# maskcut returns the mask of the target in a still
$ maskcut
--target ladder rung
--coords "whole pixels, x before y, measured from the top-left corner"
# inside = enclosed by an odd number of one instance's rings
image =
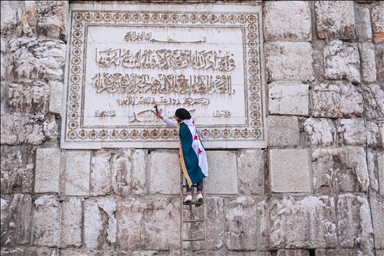
[[[205,241],[205,239],[204,238],[201,238],[197,239],[183,239],[183,241]]]
[[[183,220],[183,223],[187,223],[200,222],[204,222],[204,220],[202,219],[198,220]]]

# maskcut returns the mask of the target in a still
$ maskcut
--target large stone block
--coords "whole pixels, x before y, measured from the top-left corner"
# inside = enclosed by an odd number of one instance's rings
[[[264,39],[267,41],[311,41],[312,37],[311,26],[311,15],[309,5],[308,3],[303,1],[287,2],[281,1],[283,2],[266,2],[264,9]]]
[[[365,105],[364,103],[364,107],[366,118],[366,119],[374,121],[380,121],[384,120],[384,86],[379,84],[366,84],[362,86],[365,95],[364,99]]]
[[[150,186],[150,194],[154,194],[158,193],[165,194],[179,194],[181,187],[181,183],[180,177],[181,173],[180,162],[177,151],[159,151],[161,152],[152,151],[149,157],[149,170],[150,175],[149,180]]]
[[[343,118],[343,117],[362,116],[363,110],[363,96],[360,88],[349,83],[341,82],[335,82],[331,83],[324,83],[314,86],[312,96],[311,113],[312,111],[313,116],[318,117]]]
[[[310,256],[310,252],[307,250],[288,250],[284,249],[282,250],[278,250],[277,252],[277,256]]]
[[[357,39],[362,42],[372,42],[373,37],[371,20],[370,11],[368,7],[364,5],[355,5],[355,13],[356,21],[360,21],[355,24],[356,34]]]
[[[111,175],[110,160],[112,156],[110,152],[101,150],[102,151],[96,151],[94,155],[91,159],[91,170],[90,183],[91,195],[96,196],[109,194],[111,190]]]
[[[295,81],[290,82],[280,81],[269,83],[269,91],[268,89],[269,97],[269,113],[273,114],[292,115],[307,116],[309,111],[309,88],[308,84],[303,84],[299,82]]]
[[[334,198],[325,196],[319,198],[313,196],[309,196],[299,201],[291,197],[286,197],[280,200],[273,199],[271,203],[270,221],[270,249],[297,248],[335,248],[337,245],[337,233],[335,214],[335,202]]]
[[[64,248],[72,246],[75,247],[80,247],[82,244],[82,223],[83,217],[82,212],[83,214],[82,207],[82,199],[76,198],[70,198],[62,202],[60,212],[61,210],[60,234],[59,247]]]
[[[304,130],[306,133],[308,135],[311,147],[328,147],[336,145],[336,128],[334,123],[331,119],[319,118],[307,118],[304,123]]]
[[[23,35],[32,36],[35,31],[36,17],[36,6],[34,1],[1,1],[1,33],[2,35],[11,37],[11,36],[15,35],[19,37]]]
[[[146,194],[148,190],[147,187],[147,164],[148,150],[143,150],[137,149],[133,152],[132,157],[132,163],[133,167],[132,169],[131,184],[132,192],[134,195],[138,195],[138,196]]]
[[[265,45],[266,63],[266,67],[267,81],[269,82],[281,80],[302,81],[313,81],[314,79],[312,65],[312,48],[310,43],[302,42],[277,42],[275,43],[268,43]]]
[[[377,69],[377,74],[378,80],[380,84],[384,84],[384,44],[378,44],[376,45],[375,46],[376,63]]]
[[[209,174],[207,178],[205,178],[204,188],[207,194],[238,194],[238,178],[237,173],[236,152],[232,151],[208,151],[207,153]]]
[[[109,248],[116,245],[117,239],[117,220],[115,216],[115,213],[117,209],[117,201],[113,198],[107,198],[103,198],[95,199],[96,200],[90,199],[84,201],[84,243],[87,248],[92,249],[104,249]]]
[[[298,118],[295,116],[268,116],[268,128],[269,132],[268,137],[268,145],[272,147],[288,147],[286,146],[294,147],[299,145],[299,127]]]
[[[381,195],[384,195],[384,154],[382,154],[378,156],[377,161],[379,181],[380,186],[379,190]]]
[[[1,37],[0,46],[0,61],[2,65],[1,64],[0,71],[0,81],[5,81],[6,79],[6,67],[7,65],[6,60],[7,42],[2,38]],[[3,94],[3,93],[4,92],[0,93]]]
[[[338,242],[341,248],[353,248],[358,246],[362,249],[364,253],[363,255],[373,255],[373,248],[374,246],[371,213],[368,201],[365,197],[363,197],[351,194],[345,194],[337,196],[337,212],[336,210]]]
[[[111,168],[112,184],[113,192],[118,195],[123,196],[128,196],[131,192],[131,181],[132,161],[131,156],[132,152],[129,148],[125,150],[121,150],[117,152],[112,156],[110,168]]]
[[[315,250],[316,256],[351,256],[360,255],[364,255],[362,251],[363,250],[357,249],[317,249]]]
[[[366,83],[371,83],[376,82],[377,76],[376,66],[375,57],[375,49],[373,44],[371,43],[362,43],[358,45],[361,53],[362,67],[362,80]]]
[[[38,33],[41,35],[44,35],[51,38],[55,38],[63,40],[65,43],[67,40],[67,29],[68,9],[69,5],[68,1],[36,1],[37,17],[38,21],[37,26]]]
[[[270,151],[269,163],[270,169],[270,174],[271,186],[272,192],[282,193],[307,192],[311,192],[310,172],[309,161],[309,154],[308,150],[304,149],[274,149]]]
[[[374,7],[372,9],[372,26],[374,33],[374,42],[377,43],[383,43],[384,41],[384,3],[380,1],[380,3]]]
[[[380,250],[384,250],[384,239],[382,239],[384,236],[384,201],[383,197],[376,196],[372,194],[369,199],[370,204],[370,208],[372,212],[372,218],[373,226],[375,241],[375,248]]]
[[[318,36],[323,39],[326,38],[353,39],[355,39],[355,21],[354,6],[354,2],[350,1],[315,1],[315,9],[317,30]]]
[[[263,150],[260,149],[256,150],[244,150],[239,152],[238,161],[238,166],[239,188],[239,192],[244,195],[252,196],[259,195],[264,195],[264,177],[265,155]]]
[[[347,147],[343,148],[316,149],[312,154],[312,164],[315,193],[328,194],[334,194],[350,192],[365,192],[369,185],[369,175],[366,160],[366,155],[364,149],[360,147]]]
[[[207,216],[207,245],[210,250],[218,250],[222,248],[224,244],[224,235],[225,219],[225,215],[224,198],[214,196],[215,197],[209,197],[205,199],[206,204]]]
[[[35,193],[40,193],[53,192],[60,193],[60,169],[61,153],[60,149],[48,148],[39,148],[36,152],[36,157],[35,180]]]
[[[179,249],[180,245],[180,204],[179,197],[173,198],[166,198],[162,196],[161,198],[155,198],[148,200],[137,198],[127,198],[123,201],[118,202],[116,217],[118,221],[118,230],[117,239],[121,249],[124,250],[128,250],[140,248],[144,250],[168,250]]]
[[[61,41],[56,40],[34,39],[20,38],[9,41],[10,50],[10,54],[8,62],[9,64],[7,73],[10,81],[21,81],[24,79],[52,80],[63,81],[63,68],[65,64],[65,57],[66,45]]]
[[[8,227],[9,219],[8,221],[9,209],[9,200],[1,198],[0,199],[0,240],[2,245],[5,244],[3,240],[3,239],[5,240],[6,239],[6,235],[8,231]]]
[[[30,243],[31,235],[31,227],[32,221],[31,217],[32,213],[32,199],[31,195],[27,194],[15,194],[10,205],[9,210],[9,231],[7,240],[6,245],[10,246],[19,245],[25,245]]]
[[[49,195],[44,195],[34,200],[34,207],[32,231],[32,241],[33,245],[54,247],[58,246],[59,238],[60,233],[59,228],[60,223],[59,218],[60,218],[59,211],[59,200],[55,196]]]
[[[252,250],[256,250],[257,241],[256,228],[257,230],[256,201],[251,197],[242,196],[231,200],[226,201],[226,230],[224,236],[224,240],[226,247],[230,250],[244,250],[248,251]]]
[[[90,152],[84,151],[77,151],[67,151],[66,154],[65,177],[65,195],[84,196],[89,195],[90,185]]]
[[[335,122],[336,126],[336,129],[338,137],[338,145],[341,146],[361,146],[365,145],[366,141],[366,128],[365,123],[363,119],[339,119]]]
[[[61,116],[62,107],[63,87],[63,83],[59,81],[50,81],[49,84],[50,88],[49,101],[49,112],[51,113],[58,114]]]
[[[1,115],[1,145],[17,145],[24,144],[35,145],[39,145],[46,141],[46,138],[44,134],[41,120],[39,120],[39,116],[36,117],[32,116],[31,117],[14,114],[15,115]]]
[[[338,80],[348,80],[354,83],[360,83],[360,56],[357,44],[355,43],[346,43],[339,40],[334,40],[324,47],[323,54],[324,60],[325,79]]]

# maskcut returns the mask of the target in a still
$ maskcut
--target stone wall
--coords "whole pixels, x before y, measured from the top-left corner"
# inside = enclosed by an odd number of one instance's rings
[[[264,39],[264,75],[266,82],[268,133],[268,149],[208,150],[210,176],[206,179],[207,247],[210,255],[256,255],[260,256],[307,255],[384,255],[384,3],[379,1],[259,1],[263,7]],[[180,234],[202,233],[202,225],[180,228],[180,170],[177,150],[143,149],[60,150],[61,111],[64,77],[69,3],[65,1],[1,1],[1,255],[180,255]],[[196,249],[204,249],[204,243],[197,243]],[[195,215],[201,216],[203,207],[199,207]],[[184,3],[201,1],[167,1]],[[188,249],[190,243],[184,243],[183,248]]]

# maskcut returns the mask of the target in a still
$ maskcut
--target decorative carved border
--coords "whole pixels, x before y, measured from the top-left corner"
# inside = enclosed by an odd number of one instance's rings
[[[83,57],[85,50],[85,32],[88,24],[97,25],[166,25],[190,24],[192,26],[200,26],[204,25],[215,26],[234,25],[242,27],[245,32],[245,55],[247,60],[244,64],[246,101],[248,127],[228,128],[208,128],[200,127],[200,134],[204,141],[235,141],[239,140],[264,141],[265,137],[264,133],[262,97],[260,44],[259,13],[246,14],[238,13],[176,13],[148,11],[144,13],[137,12],[101,11],[72,11],[70,43],[69,64],[67,75],[68,79],[67,103],[64,142],[128,142],[143,141],[164,142],[177,140],[177,130],[166,128],[156,128],[152,129],[144,128],[122,128],[118,129],[100,128],[81,128],[81,121],[82,89],[84,85],[83,78],[83,66],[85,61]]]

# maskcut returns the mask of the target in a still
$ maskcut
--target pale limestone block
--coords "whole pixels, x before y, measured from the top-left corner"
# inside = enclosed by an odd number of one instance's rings
[[[42,126],[43,133],[47,141],[55,141],[58,139],[59,131],[58,125],[57,125],[55,116],[50,114],[44,116],[44,122]]]
[[[71,198],[63,202],[61,208],[61,213],[60,234],[59,247],[64,248],[72,246],[75,247],[80,247],[82,244],[82,216],[83,218],[82,211],[82,199],[76,198]]]
[[[69,13],[68,11],[69,3],[68,1],[36,1],[37,16],[38,20],[37,27],[38,33],[41,35],[45,35],[48,37],[60,39],[66,42],[67,40],[67,21]]]
[[[376,250],[376,256],[384,256],[384,250]]]
[[[375,53],[375,49],[373,44],[371,43],[362,43],[358,45],[361,53],[362,67],[362,78],[365,83],[371,83],[376,82],[377,76],[376,70]]]
[[[379,158],[375,156],[377,155],[371,150],[373,149],[367,149],[367,166],[369,174],[370,183],[369,186],[371,190],[372,191],[379,192],[379,180],[377,176],[376,163],[376,159],[378,159]]]
[[[321,249],[316,249],[316,256],[356,256],[362,256],[364,255],[362,251],[359,249],[323,249],[319,248]],[[378,256],[377,254],[376,256]]]
[[[18,1],[1,1],[1,34],[5,36],[16,34],[17,36],[21,36],[22,33],[21,24],[22,9],[24,6],[24,2]]]
[[[22,248],[4,248],[2,245],[1,250],[1,255],[4,256],[23,256],[26,254],[26,250],[28,249]]]
[[[384,84],[384,44],[376,44],[375,47],[376,58],[377,74],[378,80],[380,84]]]
[[[165,194],[179,194],[181,189],[180,178],[181,173],[180,162],[178,155],[178,151],[152,151],[149,157],[149,180],[150,194],[154,194],[158,193]]]
[[[131,181],[132,193],[139,196],[147,193],[147,185],[146,187],[147,179],[146,171],[147,169],[147,162],[148,152],[149,151],[145,150],[136,149],[133,153],[132,158],[133,165]]]
[[[204,188],[208,194],[238,194],[238,179],[237,174],[236,151],[208,151],[207,156],[209,173],[209,177],[205,178]]]
[[[311,26],[311,15],[309,5],[308,3],[303,1],[287,2],[281,1],[283,2],[266,2],[264,9],[264,39],[267,41],[311,41],[312,37]]]
[[[131,192],[131,183],[130,185],[131,178],[132,164],[132,160],[131,156],[132,152],[129,148],[125,150],[121,150],[112,156],[111,161],[112,183],[112,187],[115,194],[122,196],[128,196]]]
[[[218,250],[223,247],[224,243],[223,241],[224,237],[225,218],[225,214],[224,199],[220,197],[212,196],[214,197],[209,197],[205,199],[207,210],[208,215],[207,222],[207,238],[208,248],[211,250]]]
[[[363,96],[360,88],[355,86],[350,83],[340,82],[335,82],[333,83],[324,83],[314,86],[313,90],[312,99],[311,111],[314,117],[319,117],[342,118],[356,116],[362,116],[363,110]]]
[[[255,200],[251,197],[242,196],[226,202],[226,230],[224,236],[224,242],[226,246],[229,250],[256,250],[256,241],[257,243],[256,229],[257,225],[256,220],[256,204]]]
[[[7,240],[6,245],[10,246],[21,245],[29,244],[31,236],[31,227],[32,221],[31,217],[32,211],[32,200],[31,195],[27,194],[15,194],[9,207],[9,231]]]
[[[50,88],[49,103],[49,112],[52,113],[61,115],[62,107],[63,83],[58,81],[50,81],[49,84]]]
[[[355,25],[357,39],[362,42],[367,41],[372,42],[373,37],[372,32],[372,26],[371,22],[370,11],[368,7],[363,5],[355,5],[355,9],[356,21],[358,21]]]
[[[363,197],[351,194],[343,194],[338,196],[337,201],[337,210],[336,214],[337,220],[338,232],[337,230],[338,236],[339,245],[342,248],[354,248],[358,243],[364,252],[364,255],[372,255],[373,241],[373,233],[371,217],[371,213],[367,199]]]
[[[372,194],[369,199],[372,213],[372,217],[373,227],[375,239],[375,245],[376,249],[384,250],[384,239],[380,239],[384,237],[384,217],[383,219],[384,213],[384,201],[383,199]]]
[[[40,193],[53,192],[60,193],[59,183],[60,185],[60,169],[61,153],[60,149],[48,148],[39,148],[36,152],[36,158],[35,181],[35,193]]]
[[[0,238],[2,241],[8,231],[8,221],[9,209],[10,203],[9,205],[9,200],[1,198],[0,199]]]
[[[282,250],[278,250],[277,252],[277,256],[310,256],[310,254],[308,250],[288,250],[284,249]]]
[[[259,149],[253,150],[246,150],[240,151],[238,158],[238,164],[239,188],[239,192],[244,195],[254,196],[255,195],[264,195],[264,166],[265,162],[264,159],[265,155],[263,150]]]
[[[309,158],[309,154],[308,150],[304,149],[275,149],[270,151],[270,160],[269,158],[270,172],[271,186],[272,192],[293,192],[311,192]]]
[[[384,119],[384,88],[382,85],[378,84],[366,84],[362,86],[365,95],[364,100],[365,103],[364,106],[365,113],[367,120],[378,121],[383,121]]]
[[[334,40],[329,43],[330,44],[325,46],[323,50],[324,73],[325,79],[338,80],[348,80],[354,83],[360,83],[360,56],[357,44],[355,43],[347,43],[340,40]]]
[[[378,147],[381,145],[379,144],[380,138],[380,134],[379,125],[378,125],[375,123],[370,121],[366,121],[365,123],[366,131],[366,142],[368,146],[374,148],[374,147]]]
[[[382,195],[384,195],[384,154],[382,154],[378,156],[378,161],[377,159],[378,165],[378,173],[379,177],[380,193]]]
[[[25,7],[25,11],[24,9],[21,18],[21,26],[23,34],[29,37],[32,37],[35,32],[36,18],[36,5],[35,1],[24,1]]]
[[[366,142],[366,130],[365,123],[363,119],[359,118],[360,119],[340,119],[336,120],[335,124],[338,137],[338,142],[339,146],[363,146]]]
[[[259,228],[258,227],[257,240],[257,247],[259,251],[268,251],[270,247],[269,246],[269,238],[270,218],[269,211],[270,207],[269,201],[266,200],[260,201],[257,206],[257,215],[259,219],[257,224]]]
[[[117,239],[121,249],[126,250],[138,248],[144,248],[147,250],[174,250],[180,248],[180,202],[179,197],[169,198],[162,197],[150,199],[134,198],[127,198],[119,202],[117,208],[116,217],[118,220],[118,232]]]
[[[379,126],[380,131],[379,132],[379,146],[382,146],[380,147],[384,148],[384,123],[381,123]]]
[[[55,40],[33,39],[24,38],[17,39],[9,40],[10,53],[9,60],[10,65],[8,67],[7,72],[8,78],[12,81],[22,81],[23,79],[27,79],[52,80],[63,81],[63,68],[65,64],[65,57],[66,47],[63,41]]]
[[[58,198],[52,195],[44,195],[34,200],[34,209],[32,231],[32,241],[33,245],[54,247],[58,246],[59,238],[59,227],[60,223],[59,218]]]
[[[28,250],[26,254],[24,255],[51,255],[49,256],[59,255],[59,252],[57,248],[39,247],[30,247],[32,248],[28,248]]]
[[[75,195],[79,196],[84,195],[89,195],[90,177],[90,152],[84,151],[67,151],[66,154],[65,179],[65,195]]]
[[[312,65],[312,48],[310,43],[302,42],[277,42],[275,43],[269,43],[265,44],[266,63],[266,67],[267,81],[270,82],[280,80],[307,81],[313,81],[314,79]]]
[[[327,147],[335,145],[336,141],[336,128],[334,123],[331,119],[319,118],[307,118],[304,123],[304,130],[306,133],[308,135],[311,147]]]
[[[350,192],[365,192],[369,185],[369,176],[365,152],[363,148],[359,147],[345,147],[341,148],[318,149],[312,152],[312,163],[314,186],[315,192],[326,194],[330,193],[334,194]]]
[[[297,248],[335,248],[337,244],[337,240],[335,212],[335,201],[333,197],[324,196],[320,197],[309,196],[299,201],[296,200],[292,197],[285,196],[282,200],[272,199],[270,214],[270,221],[271,221],[269,234],[270,238],[270,249]]]
[[[90,183],[91,195],[96,196],[109,194],[111,190],[111,179],[110,175],[111,171],[110,164],[111,154],[110,152],[101,150],[102,151],[96,151],[94,156],[91,159],[91,172]]]
[[[86,247],[91,249],[95,249],[107,246],[112,246],[116,244],[117,234],[117,219],[115,218],[115,214],[117,207],[117,201],[113,198],[101,198],[95,200],[89,199],[84,201],[84,243]]]
[[[315,1],[315,7],[316,21],[318,36],[323,39],[326,38],[354,39],[355,39],[355,21],[354,6],[354,2],[350,1]]]
[[[374,42],[377,43],[383,43],[384,41],[384,4],[381,0],[380,3],[374,7],[372,9],[372,26],[374,33]]]
[[[308,116],[309,110],[309,85],[294,81],[291,82],[281,81],[269,83],[269,113],[272,114],[293,115]]]
[[[295,116],[268,116],[268,132],[269,130],[268,139],[268,145],[274,147],[284,147],[289,146],[293,147],[299,145],[299,127],[298,118]]]
[[[6,63],[7,42],[2,38],[1,37],[0,46],[0,61],[1,65],[0,70],[0,81],[5,81],[6,79],[6,71],[7,61]],[[3,89],[1,94],[2,96],[3,94]],[[3,88],[3,85],[2,86]]]

